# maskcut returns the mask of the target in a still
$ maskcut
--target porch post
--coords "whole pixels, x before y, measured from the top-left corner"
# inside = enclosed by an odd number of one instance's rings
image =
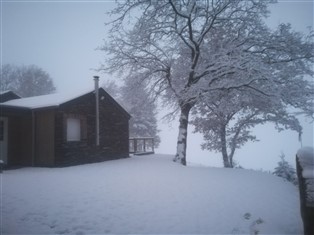
[[[137,140],[138,139],[134,138],[134,153],[138,152],[137,151]]]
[[[152,150],[154,154],[154,138],[152,138]]]

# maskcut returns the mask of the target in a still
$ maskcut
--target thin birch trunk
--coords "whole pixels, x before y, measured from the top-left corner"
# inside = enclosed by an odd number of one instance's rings
[[[221,129],[221,133],[220,134],[222,149],[223,163],[225,168],[231,168],[232,166],[229,160],[228,154],[227,151],[226,133],[226,128],[224,125]]]
[[[181,111],[179,123],[179,131],[177,143],[177,151],[175,156],[173,160],[182,164],[182,165],[186,165],[186,157],[187,139],[188,121],[189,117],[189,113],[191,109],[191,106],[187,105],[185,105],[185,106],[181,108]]]

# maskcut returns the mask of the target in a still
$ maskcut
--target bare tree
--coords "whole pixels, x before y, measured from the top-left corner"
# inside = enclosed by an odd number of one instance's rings
[[[196,131],[202,133],[206,142],[201,147],[222,153],[224,167],[233,167],[233,159],[235,151],[247,142],[257,140],[255,135],[252,135],[251,130],[254,126],[270,122],[275,123],[276,130],[292,129],[302,135],[302,128],[297,118],[297,114],[303,114],[314,119],[314,90],[313,81],[308,79],[307,75],[313,76],[313,48],[312,35],[307,36],[291,31],[290,25],[281,24],[277,30],[271,33],[266,32],[262,35],[256,35],[250,39],[239,37],[235,39],[231,36],[226,37],[230,31],[216,36],[218,40],[208,47],[215,48],[218,44],[222,48],[226,48],[231,45],[230,38],[244,46],[237,53],[241,62],[241,56],[251,60],[249,63],[254,72],[248,77],[246,72],[240,78],[234,77],[237,73],[229,73],[226,79],[221,78],[216,82],[222,86],[219,90],[212,86],[208,88],[212,92],[202,92],[194,110],[195,117],[192,123],[196,126]]]
[[[306,42],[298,35],[294,35],[289,28],[280,27],[276,32],[272,32],[263,23],[263,18],[268,14],[267,7],[271,1],[237,0],[213,1],[208,0],[200,1],[180,1],[166,0],[160,1],[139,0],[135,1],[118,2],[117,6],[111,13],[118,16],[111,24],[111,29],[108,42],[102,49],[109,54],[107,62],[103,69],[110,72],[117,72],[121,75],[140,78],[155,95],[163,97],[172,104],[176,104],[180,113],[177,151],[174,160],[186,166],[187,131],[190,111],[203,95],[219,89],[237,89],[241,87],[245,87],[261,93],[265,92],[258,87],[259,80],[266,80],[273,84],[273,76],[280,76],[274,72],[280,67],[286,72],[294,61],[303,61],[313,57],[313,45]],[[303,73],[306,66],[302,63]],[[277,69],[272,65],[277,64]],[[287,40],[287,35],[291,40]]]
[[[242,90],[222,91],[217,91],[203,99],[193,110],[193,119],[191,122],[195,127],[195,132],[202,132],[205,141],[202,145],[203,149],[213,150],[222,154],[223,163],[224,167],[234,167],[234,159],[235,151],[250,141],[257,141],[257,137],[250,131],[257,125],[262,125],[266,123],[273,123],[278,131],[289,129],[297,132],[301,136],[302,132],[302,128],[297,118],[293,114],[289,114],[287,107],[277,96],[273,96],[265,97],[261,94],[251,92],[242,88]],[[304,87],[300,87],[299,92],[295,98],[297,99],[303,96]]]
[[[0,84],[1,90],[11,90],[15,92],[22,97],[27,97],[52,93],[56,90],[53,84],[53,81],[47,72],[44,71],[40,68],[34,65],[26,66],[17,66],[6,64],[1,66],[1,79]]]

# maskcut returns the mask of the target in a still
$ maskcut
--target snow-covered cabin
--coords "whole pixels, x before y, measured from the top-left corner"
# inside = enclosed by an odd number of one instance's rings
[[[98,122],[96,116],[96,90],[90,90],[86,92],[73,94],[69,93],[64,95],[59,94],[55,94],[9,100],[0,104],[0,149],[1,159],[8,165],[45,166],[61,166],[81,164],[125,157],[129,157],[129,129],[128,124],[130,116],[104,89],[100,88],[98,90],[99,109]],[[99,136],[97,141],[96,127],[99,126]]]

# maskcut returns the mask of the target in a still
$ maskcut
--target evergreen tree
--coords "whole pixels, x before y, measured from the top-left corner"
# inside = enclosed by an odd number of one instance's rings
[[[151,98],[149,94],[145,88],[140,82],[135,79],[126,79],[124,85],[121,90],[122,103],[127,109],[133,118],[130,119],[129,126],[130,136],[135,137],[154,137],[155,147],[159,147],[160,139],[158,135],[159,130],[157,129],[156,108],[157,108],[152,97]]]
[[[135,78],[131,79],[126,79],[125,84],[121,87],[117,86],[114,82],[108,82],[104,84],[105,90],[119,102],[130,114],[132,116],[129,122],[129,129],[130,137],[154,137],[154,144],[157,148],[160,142],[160,138],[158,135],[159,131],[157,127],[156,110],[157,109],[156,105],[154,101],[140,81]]]
[[[283,153],[281,153],[280,158],[281,159],[278,163],[278,165],[274,170],[273,174],[279,177],[281,177],[294,184],[297,184],[297,178],[295,169],[285,160],[285,154]]]

